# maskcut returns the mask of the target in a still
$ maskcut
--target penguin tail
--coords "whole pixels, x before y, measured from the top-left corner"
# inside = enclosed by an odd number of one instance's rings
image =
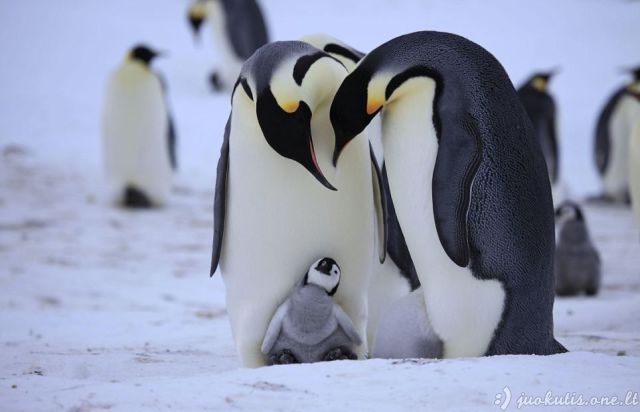
[[[151,208],[153,205],[150,199],[145,193],[138,189],[132,186],[127,186],[124,192],[123,201],[122,203],[124,207],[131,208]]]

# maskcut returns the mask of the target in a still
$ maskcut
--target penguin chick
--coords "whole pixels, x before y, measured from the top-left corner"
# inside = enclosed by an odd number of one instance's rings
[[[340,268],[333,259],[325,257],[313,263],[305,275],[301,284],[296,287],[287,299],[277,310],[269,325],[262,344],[261,351],[268,356],[268,364],[307,363],[327,360],[356,359],[353,349],[354,345],[360,345],[362,341],[352,321],[332,298],[338,288],[340,277]]]
[[[109,78],[103,110],[102,125],[103,154],[109,199],[112,203],[130,207],[148,207],[165,205],[170,193],[172,172],[175,167],[175,148],[176,142],[173,124],[165,97],[165,85],[159,75],[151,70],[150,66],[153,60],[162,54],[144,45],[138,45],[129,51],[124,61]]]
[[[373,358],[395,359],[418,358],[443,358],[443,344],[430,324],[426,310],[423,291],[419,288],[392,303],[385,311],[380,318],[373,353]]]
[[[576,295],[584,291],[588,295],[595,295],[598,291],[600,285],[601,271],[601,264],[599,254],[591,241],[585,220],[580,205],[570,201],[565,201],[556,211],[556,216],[559,227],[559,236],[556,249],[555,260],[556,293],[560,296]]]

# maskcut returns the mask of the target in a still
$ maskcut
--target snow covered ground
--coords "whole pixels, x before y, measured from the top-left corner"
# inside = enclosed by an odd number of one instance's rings
[[[220,277],[208,278],[212,228],[213,186],[218,150],[229,107],[228,97],[209,94],[204,79],[215,59],[206,37],[197,49],[186,26],[186,0],[42,1],[0,3],[0,48],[4,57],[0,66],[0,359],[0,411],[184,410],[429,410],[513,410],[548,394],[573,397],[574,406],[554,406],[561,411],[579,409],[578,398],[625,396],[640,391],[640,235],[628,209],[589,207],[585,212],[604,263],[603,288],[597,298],[557,298],[555,307],[556,337],[573,352],[549,357],[516,356],[432,361],[397,361],[375,360],[249,369],[239,369],[224,306],[224,289]],[[365,51],[394,36],[419,29],[447,30],[465,35],[496,54],[517,85],[536,69],[563,68],[552,84],[561,115],[562,173],[574,195],[581,196],[598,191],[590,150],[596,113],[609,93],[626,79],[617,68],[640,64],[638,50],[640,2],[588,0],[523,2],[458,0],[450,1],[389,0],[300,2],[262,1],[274,39],[289,39],[313,32],[327,32]],[[157,64],[167,77],[178,134],[180,168],[171,205],[160,211],[135,212],[112,209],[102,203],[99,122],[105,77],[132,44],[141,40],[168,51],[169,57]],[[608,407],[594,404],[587,410],[602,410]]]

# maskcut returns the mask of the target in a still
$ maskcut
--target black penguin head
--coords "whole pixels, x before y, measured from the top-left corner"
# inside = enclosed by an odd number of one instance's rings
[[[154,50],[145,45],[140,44],[132,48],[128,55],[129,59],[142,62],[145,66],[149,66],[154,58],[164,55],[162,53]]]
[[[307,43],[331,55],[342,63],[348,71],[352,71],[365,54],[353,48],[337,39],[325,34],[318,33],[316,34],[308,35],[301,38],[300,40]]]
[[[243,92],[254,102],[258,122],[265,139],[272,148],[283,157],[296,161],[309,171],[321,184],[331,190],[336,190],[322,173],[317,160],[311,134],[311,120],[313,112],[321,105],[329,104],[336,89],[346,74],[346,69],[337,61],[327,54],[303,42],[288,41],[270,43],[258,49],[244,64],[232,95]]]
[[[188,15],[188,21],[193,33],[196,40],[199,38],[199,32],[202,25],[206,17],[206,6],[203,0],[198,0],[189,8]]]
[[[530,77],[530,78],[526,83],[526,85],[535,89],[540,92],[546,93],[548,88],[548,84],[551,78],[556,75],[559,71],[558,69],[554,69],[548,72],[542,72],[536,73]]]
[[[303,283],[305,285],[310,284],[314,284],[321,287],[326,291],[328,295],[332,296],[337,292],[341,274],[340,268],[334,259],[326,257],[316,261],[310,266],[309,270],[305,276]]]

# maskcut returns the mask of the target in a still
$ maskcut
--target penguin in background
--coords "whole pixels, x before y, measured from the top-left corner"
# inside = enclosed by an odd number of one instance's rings
[[[398,222],[388,185],[388,180],[384,169],[380,116],[376,116],[369,124],[365,130],[370,142],[376,161],[376,165],[380,171],[386,200],[387,248],[387,259],[383,262],[374,262],[371,282],[369,286],[369,292],[367,338],[370,351],[374,353],[378,325],[381,319],[394,303],[419,287],[419,282],[411,256],[407,248],[405,239]],[[336,58],[351,72],[366,54],[331,36],[324,34],[312,34],[299,39],[306,42]]]
[[[260,350],[269,358],[268,364],[309,363],[313,362],[352,359],[356,359],[353,349],[355,345],[360,345],[362,341],[351,320],[341,308],[332,299],[338,288],[340,280],[340,269],[335,260],[325,257],[314,262],[305,275],[301,284],[296,287],[278,309],[270,322]]]
[[[214,235],[211,274],[220,266],[226,292],[226,301],[233,336],[243,367],[265,366],[267,360],[260,349],[270,320],[309,264],[320,256],[332,256],[341,265],[341,284],[334,298],[353,322],[360,337],[366,335],[367,309],[367,291],[375,249],[374,235],[378,235],[379,259],[384,260],[384,220],[379,218],[383,204],[382,190],[366,136],[357,137],[345,155],[350,160],[336,169],[332,163],[334,136],[329,117],[329,108],[335,92],[347,73],[343,65],[329,55],[306,43],[295,41],[269,43],[257,50],[244,64],[232,94],[231,113],[226,128],[217,171],[214,207]],[[353,350],[360,359],[368,353],[367,343],[363,342]]]
[[[634,76],[632,82],[618,89],[607,101],[598,117],[595,134],[594,147],[594,157],[597,169],[602,182],[602,194],[591,198],[590,201],[609,203],[630,204],[629,183],[629,140],[632,130],[640,115],[637,110],[633,94],[640,92],[640,66],[628,71]]]
[[[256,0],[196,0],[188,10],[188,19],[195,36],[197,36],[204,20],[208,21],[212,35],[213,43],[219,58],[219,67],[210,76],[209,81],[212,88],[216,91],[231,91],[244,61],[248,58],[261,46],[269,42],[267,27],[261,10]]]
[[[131,49],[122,63],[110,76],[107,85],[102,117],[103,156],[107,185],[107,195],[110,202],[124,207],[143,208],[166,205],[169,197],[172,181],[173,169],[177,166],[175,150],[176,140],[174,125],[167,104],[165,83],[159,75],[152,70],[150,66],[153,60],[162,54],[141,43]]]
[[[560,296],[570,296],[579,294],[583,292],[589,296],[595,295],[599,290],[601,275],[601,263],[599,254],[591,240],[582,209],[577,203],[570,201],[564,201],[556,210],[556,219],[559,229],[555,257],[555,284],[556,294]]]
[[[549,93],[548,88],[549,81],[556,73],[556,71],[535,73],[516,91],[525,109],[531,120],[536,135],[540,143],[547,168],[552,189],[552,196],[555,206],[563,200],[564,196],[561,182],[559,177],[560,173],[560,163],[559,146],[557,135],[556,105],[553,96]]]
[[[637,114],[635,124],[632,129],[630,140],[629,160],[630,166],[630,174],[629,178],[630,182],[630,192],[631,202],[638,226],[640,227],[640,91],[629,91],[629,95],[635,99],[635,110]]]
[[[341,165],[342,152],[375,115],[382,113],[382,136],[388,180],[398,219],[421,284],[427,315],[436,334],[442,342],[444,358],[504,354],[552,354],[567,351],[553,336],[554,279],[553,274],[554,237],[554,217],[548,173],[538,141],[515,90],[502,66],[488,51],[463,37],[448,33],[425,31],[397,37],[371,51],[343,81],[332,103],[330,115],[336,138],[334,164]]]

